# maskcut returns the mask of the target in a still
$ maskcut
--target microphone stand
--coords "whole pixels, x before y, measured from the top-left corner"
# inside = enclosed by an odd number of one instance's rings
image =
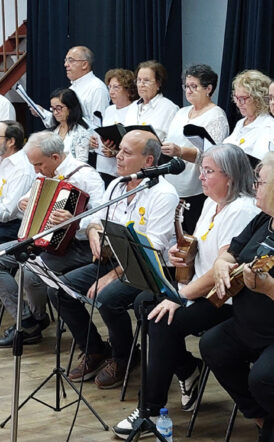
[[[55,373],[57,377],[57,391],[56,393],[57,407],[51,407],[54,411],[61,411],[59,404],[59,392],[61,376],[70,384],[73,389],[100,421],[107,431],[108,427],[101,419],[76,388],[65,375],[63,370],[60,366],[60,358],[57,353],[57,367],[49,377],[19,406],[18,407],[19,399],[21,357],[23,353],[23,331],[21,328],[21,323],[23,296],[23,266],[30,256],[32,252],[32,246],[35,240],[45,236],[71,224],[72,223],[95,213],[101,210],[145,189],[150,188],[157,184],[159,180],[157,176],[148,180],[145,184],[139,185],[135,188],[93,209],[90,209],[71,218],[58,225],[39,233],[0,252],[0,257],[7,254],[14,255],[19,263],[19,280],[18,293],[17,316],[17,322],[13,345],[14,365],[13,388],[13,398],[11,414],[5,421],[0,424],[2,429],[11,417],[11,442],[17,442],[18,424],[18,411],[31,397],[44,405],[48,405],[33,396]],[[61,334],[57,329],[57,347],[56,352],[60,351],[60,342]],[[58,316],[57,327],[60,326],[60,316]],[[73,404],[75,401],[64,407],[63,408]],[[60,314],[60,304],[58,309]]]

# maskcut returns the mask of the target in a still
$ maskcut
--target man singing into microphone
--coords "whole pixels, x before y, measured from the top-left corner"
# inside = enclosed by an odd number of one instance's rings
[[[94,324],[92,322],[87,353],[83,357],[78,367],[71,371],[70,379],[75,382],[80,381],[83,373],[85,380],[95,377],[95,382],[98,387],[104,389],[115,387],[122,384],[132,343],[132,333],[131,322],[127,309],[141,290],[126,285],[118,279],[122,274],[122,270],[118,265],[114,270],[112,264],[100,265],[100,274],[98,283],[96,305],[108,329],[112,350],[107,344],[103,342]],[[175,188],[160,176],[159,183],[150,189],[146,189],[110,206],[109,215],[109,220],[125,224],[129,221],[134,221],[136,230],[146,233],[156,249],[164,252],[169,249],[170,242],[174,231],[174,219],[178,198]],[[117,166],[118,174],[122,177],[136,173],[142,169],[156,165],[161,152],[161,147],[155,136],[149,132],[136,130],[130,132],[123,137],[117,157]],[[82,303],[68,296],[61,290],[61,316],[70,329],[83,354],[86,348],[89,319],[88,312]],[[93,298],[95,294],[95,287],[98,262],[96,262],[67,273],[64,277],[64,281],[74,289],[84,295]],[[106,208],[90,217],[87,222],[87,232],[93,256],[98,260],[100,255],[100,241],[98,231],[102,230],[101,219],[105,218]],[[103,202],[113,199],[137,187],[143,179],[134,179],[126,183],[120,183],[118,178],[111,182],[104,195]],[[49,292],[52,302],[56,306],[56,292],[51,288]]]

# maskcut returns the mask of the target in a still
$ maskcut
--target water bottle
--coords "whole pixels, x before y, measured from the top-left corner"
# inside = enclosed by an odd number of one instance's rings
[[[171,418],[169,417],[167,408],[161,408],[160,411],[160,415],[157,419],[156,423],[156,427],[159,433],[165,438],[167,442],[172,442],[173,440],[173,435],[172,437],[173,429],[173,424]],[[160,442],[158,438],[157,437],[156,442]]]

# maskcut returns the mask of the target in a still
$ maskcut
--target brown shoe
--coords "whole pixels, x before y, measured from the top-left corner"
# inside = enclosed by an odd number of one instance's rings
[[[78,359],[82,356],[80,364],[74,369],[69,373],[69,379],[73,382],[81,382],[83,375],[83,380],[87,380],[93,378],[101,369],[106,363],[106,359],[111,355],[111,349],[108,343],[105,344],[105,349],[102,353],[85,355],[81,353]]]
[[[95,384],[101,389],[110,389],[118,386],[122,384],[126,372],[127,360],[109,359],[106,363],[106,365],[102,368],[98,374],[95,379]]]

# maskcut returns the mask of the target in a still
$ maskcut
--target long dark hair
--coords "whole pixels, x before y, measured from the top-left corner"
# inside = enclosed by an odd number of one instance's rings
[[[74,91],[70,89],[62,89],[60,88],[53,91],[50,96],[50,100],[54,98],[58,98],[64,105],[66,105],[69,110],[69,114],[67,118],[68,131],[72,130],[78,123],[86,129],[88,128],[88,124],[83,120],[83,115],[81,106],[78,98]],[[59,124],[55,118],[53,113],[53,125],[52,129],[55,129]]]

